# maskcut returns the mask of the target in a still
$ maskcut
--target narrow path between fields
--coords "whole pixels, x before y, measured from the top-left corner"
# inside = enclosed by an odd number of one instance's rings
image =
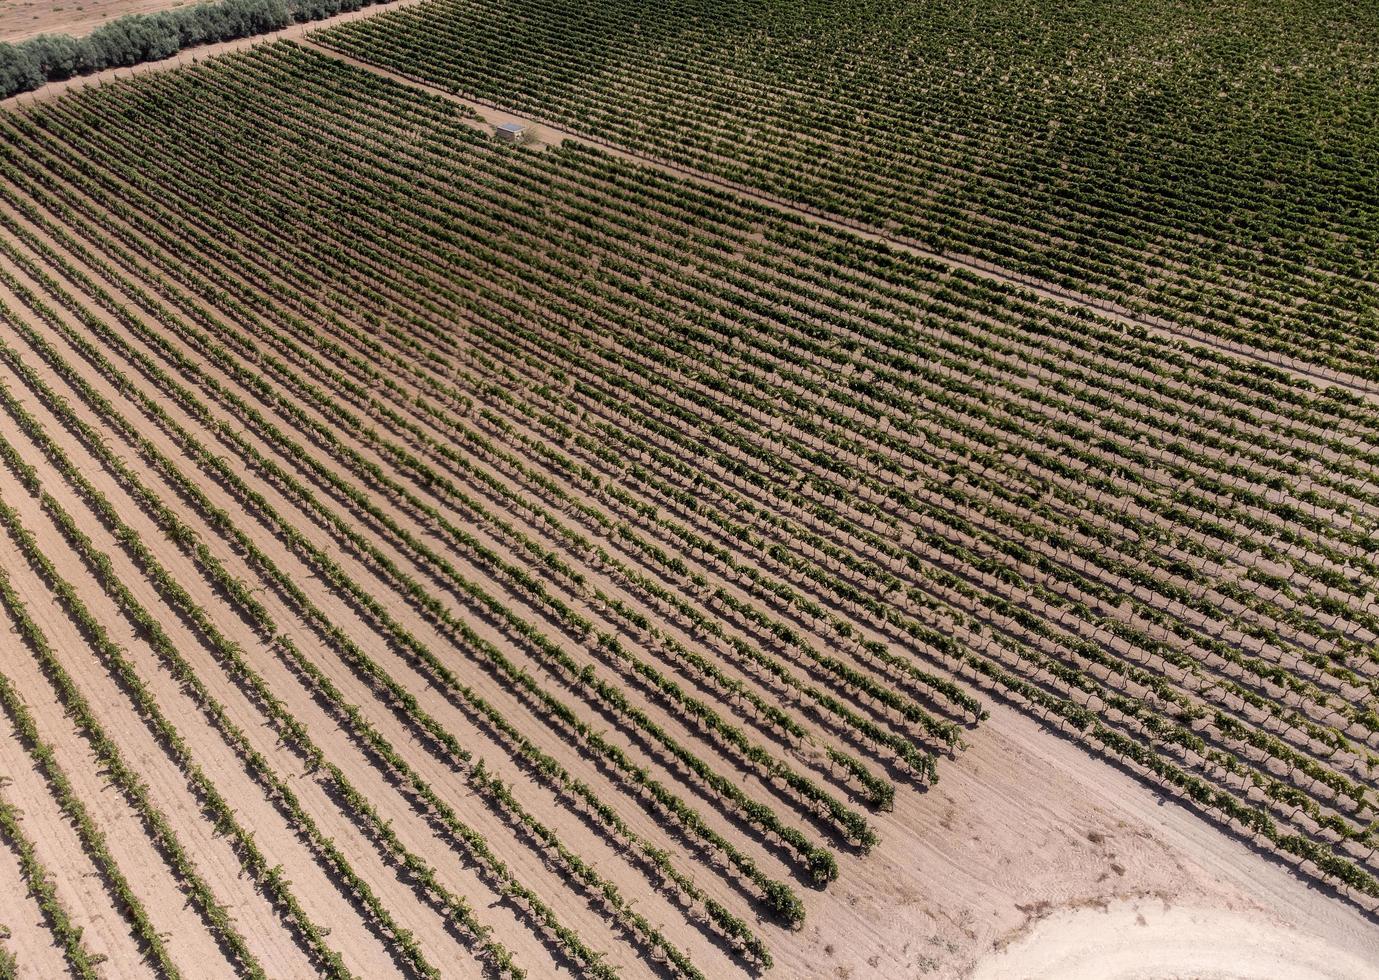
[[[317,21],[296,24],[275,32],[186,49],[166,59],[108,70],[45,85],[37,89],[0,100],[0,107],[19,106],[118,78],[190,64],[206,58],[280,40],[291,40],[329,57],[466,107],[479,117],[474,126],[485,130],[505,122],[519,122],[540,135],[534,145],[556,145],[568,141],[598,149],[612,156],[706,186],[726,189],[814,224],[846,231],[868,240],[882,242],[902,252],[981,276],[988,280],[1018,287],[1061,305],[1088,311],[1123,325],[1141,328],[1163,339],[1179,339],[1279,369],[1307,383],[1322,386],[1333,385],[1379,404],[1379,384],[1314,364],[1218,338],[1186,326],[1134,312],[1119,305],[1029,277],[973,257],[931,250],[915,240],[894,237],[871,226],[761,192],[692,168],[621,148],[610,142],[576,132],[538,118],[513,113],[493,103],[459,95],[417,77],[395,72],[331,49],[306,37],[310,32],[423,2],[419,0],[385,0],[374,5]]]

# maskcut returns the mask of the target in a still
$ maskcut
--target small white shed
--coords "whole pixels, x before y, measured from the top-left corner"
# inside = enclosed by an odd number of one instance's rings
[[[527,127],[521,123],[513,122],[505,122],[497,126],[495,131],[498,138],[503,141],[515,143],[521,140],[526,133]]]

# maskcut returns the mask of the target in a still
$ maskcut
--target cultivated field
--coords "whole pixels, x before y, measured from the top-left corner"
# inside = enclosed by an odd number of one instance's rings
[[[1135,311],[1185,331],[1379,381],[1375,256],[1379,250],[1374,123],[1379,103],[1374,46],[1379,7],[1356,0],[1232,0],[1212,4],[1075,2],[915,3],[904,0],[766,2],[618,0],[434,0],[317,35],[324,44],[387,67],[778,196],[887,230],[935,249],[996,265],[1099,303]]]
[[[751,976],[1097,976],[1099,966],[1363,978],[1379,960],[1379,417],[1365,377],[1363,276],[1343,295],[1316,282],[1339,343],[1315,361],[1354,372],[1324,389],[1300,372],[1071,303],[574,140],[506,146],[463,103],[344,62],[312,45],[283,41],[8,106],[0,123],[0,976]],[[564,99],[603,82],[587,71],[481,92],[417,54],[446,44],[467,65],[462,4],[433,0],[317,35],[320,42],[669,159],[676,154],[613,125],[613,116],[563,116]],[[870,222],[876,215],[771,184],[765,154],[725,168],[695,151],[680,162]],[[1215,337],[1300,352],[1303,333],[1243,326],[1202,286]],[[1168,294],[1082,277],[1077,288],[1177,318]],[[897,197],[891,214],[907,237],[940,208]],[[1260,304],[1302,281],[1260,269]],[[875,174],[837,164],[862,209]],[[1205,248],[1225,277],[1237,253]],[[532,34],[520,56],[560,50]],[[1208,281],[1182,255],[1173,275]],[[766,33],[757,54],[790,47]]]

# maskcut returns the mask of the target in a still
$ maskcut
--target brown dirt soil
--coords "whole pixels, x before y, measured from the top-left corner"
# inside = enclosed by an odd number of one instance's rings
[[[55,3],[44,0],[0,0],[0,42],[16,42],[43,33],[79,36],[87,34],[107,21],[130,14],[149,13],[186,5],[193,0],[61,0]]]

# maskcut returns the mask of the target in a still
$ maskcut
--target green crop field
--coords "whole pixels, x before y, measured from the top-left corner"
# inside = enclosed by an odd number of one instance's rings
[[[988,5],[424,0],[312,33],[0,107],[0,976],[508,977],[967,976],[1061,908],[1130,909],[1160,948],[1152,906],[1309,914],[1266,963],[1213,938],[1242,974],[1364,962],[1379,901],[1379,416],[1375,392],[1373,44],[1354,39],[1375,19],[1368,7],[1308,3]],[[535,122],[533,140],[496,140],[486,106]],[[1209,961],[1147,959],[1188,976]]]
[[[1379,9],[1368,3],[1325,0],[1233,0],[1217,3],[1022,0],[987,4],[730,0],[608,0],[434,0],[318,34],[321,43],[400,72],[778,196],[1191,329],[1379,381],[1379,324],[1375,323],[1379,168]]]

